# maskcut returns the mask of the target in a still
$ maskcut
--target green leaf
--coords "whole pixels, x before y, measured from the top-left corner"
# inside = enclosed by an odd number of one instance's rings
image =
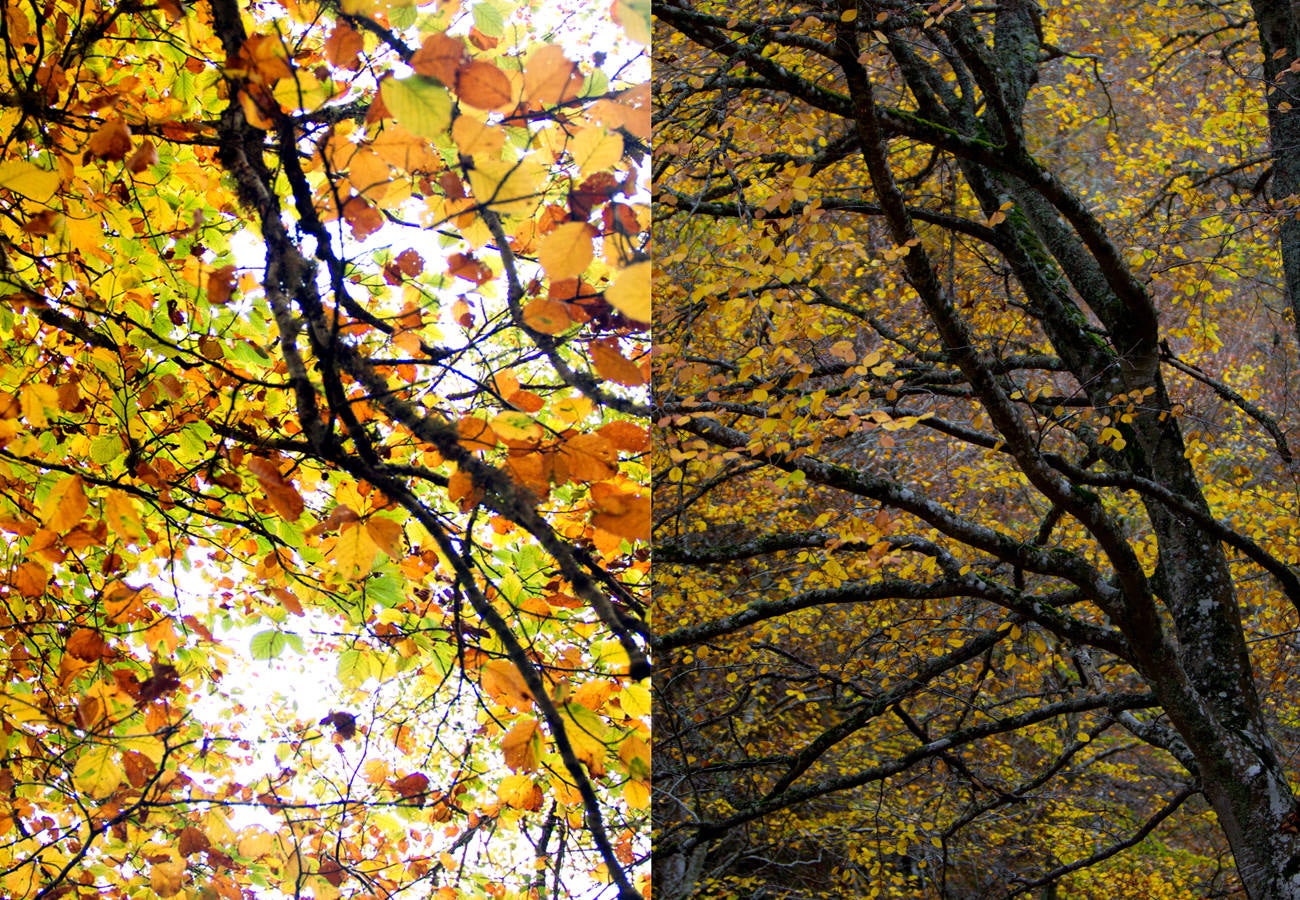
[[[435,80],[424,76],[415,75],[400,80],[391,78],[384,81],[381,90],[384,103],[398,123],[416,135],[432,140],[447,137],[452,118],[452,101],[449,92]]]
[[[250,655],[255,660],[271,660],[279,657],[289,642],[285,633],[274,630],[267,630],[255,634],[250,641]]]
[[[505,24],[503,14],[496,7],[489,3],[480,3],[473,7],[473,17],[475,27],[486,36],[496,38],[503,37],[505,30]]]

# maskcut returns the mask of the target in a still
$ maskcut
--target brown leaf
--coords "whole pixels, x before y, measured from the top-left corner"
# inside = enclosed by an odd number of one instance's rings
[[[204,832],[192,826],[186,826],[177,837],[177,848],[182,856],[189,856],[195,853],[207,851],[210,847],[210,840]]]
[[[207,281],[207,291],[209,302],[215,305],[223,305],[229,302],[236,284],[236,268],[233,264],[219,267],[213,270],[209,275]]]
[[[152,665],[152,675],[140,685],[139,694],[140,703],[147,703],[173,692],[181,687],[181,683],[177,670],[173,665],[161,663],[154,661]]]
[[[425,775],[416,771],[392,782],[391,787],[404,799],[409,799],[426,796],[429,786],[429,778]]]
[[[448,273],[456,277],[472,282],[477,286],[485,283],[493,277],[492,269],[471,254],[456,253],[447,258]]]
[[[355,716],[351,713],[341,712],[332,712],[320,720],[319,724],[332,726],[339,737],[346,740],[356,736],[356,725]]]
[[[156,147],[149,139],[145,139],[126,162],[126,169],[133,174],[138,174],[159,162],[159,156]]]
[[[341,212],[344,219],[349,223],[354,239],[363,240],[378,231],[383,225],[385,220],[381,211],[368,201],[361,197],[355,195],[345,203]]]
[[[157,765],[148,757],[138,751],[130,750],[123,754],[122,762],[123,770],[129,784],[136,789],[142,788],[156,773],[158,769]]]
[[[108,161],[117,161],[125,159],[132,147],[130,128],[124,120],[114,118],[105,121],[91,137],[87,145],[87,151],[91,157]]]
[[[263,457],[249,457],[246,465],[248,469],[257,479],[267,498],[278,513],[288,521],[295,522],[305,509],[305,502],[292,484],[285,481],[275,463]]]
[[[413,249],[408,248],[397,255],[395,261],[400,271],[408,277],[414,278],[423,272],[424,261],[420,254]]]
[[[317,874],[324,878],[327,882],[336,887],[340,886],[346,878],[347,872],[336,860],[326,859],[320,862]]]

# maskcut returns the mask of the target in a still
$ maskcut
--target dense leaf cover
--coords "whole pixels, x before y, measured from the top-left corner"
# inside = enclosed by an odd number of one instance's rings
[[[0,11],[0,636],[0,894],[6,897],[270,897],[643,896],[649,768],[649,700],[643,619],[648,587],[648,206],[643,181],[649,141],[648,4],[295,0],[17,0]]]
[[[655,6],[656,417],[655,592],[661,659],[655,686],[656,883],[663,896],[1120,897],[1300,896],[1296,678],[1300,472],[1294,459],[1300,247],[1295,241],[1300,51],[1294,8],[1280,3],[815,2],[787,4],[667,0]]]

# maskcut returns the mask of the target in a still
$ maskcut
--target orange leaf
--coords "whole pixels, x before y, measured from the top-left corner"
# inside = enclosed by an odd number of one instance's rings
[[[456,92],[465,103],[483,110],[505,111],[513,106],[513,90],[509,77],[499,68],[492,63],[481,61],[473,61],[461,65],[456,72]]]
[[[457,470],[450,475],[448,481],[448,498],[457,504],[461,511],[466,512],[475,507],[482,498],[481,493],[475,490],[471,476],[461,470]]]
[[[544,106],[553,106],[575,98],[579,95],[584,79],[577,65],[566,57],[562,48],[557,45],[546,45],[535,51],[529,58],[524,71],[524,96],[529,103]]]
[[[454,276],[471,282],[477,285],[482,285],[493,277],[491,269],[471,254],[456,253],[447,258],[448,273]]]
[[[77,659],[90,662],[109,658],[113,655],[102,635],[97,631],[87,628],[82,628],[75,631],[68,639],[65,650],[67,654]]]
[[[294,615],[300,616],[304,615],[304,610],[296,594],[292,591],[286,588],[278,586],[273,586],[269,588],[269,592],[278,599],[285,610]]]
[[[503,737],[501,747],[506,765],[514,772],[531,772],[537,770],[539,753],[541,741],[538,724],[534,718],[517,722]]]
[[[359,69],[358,55],[364,48],[363,38],[357,31],[345,22],[338,22],[324,43],[325,58],[333,66],[354,71]]]
[[[617,342],[613,339],[591,340],[589,347],[595,369],[603,378],[628,386],[640,386],[647,380],[640,366],[624,357],[619,350]]]
[[[526,326],[542,334],[555,335],[567,330],[573,323],[569,315],[567,306],[560,302],[542,298],[531,301],[523,309],[523,321]]]
[[[484,665],[480,673],[481,684],[484,691],[495,700],[513,709],[520,710],[528,709],[532,704],[532,697],[520,673],[509,660],[500,659],[490,661]]]
[[[651,505],[649,497],[641,494],[628,494],[607,483],[592,484],[591,497],[593,511],[592,522],[593,526],[616,536],[628,539],[645,541],[649,539]]]
[[[617,449],[631,453],[643,452],[649,448],[649,437],[648,430],[631,422],[620,420],[607,423],[596,430],[603,436]]]
[[[600,434],[585,434],[579,433],[565,441],[559,448],[559,455],[570,479],[585,482],[593,482],[607,479],[615,473],[618,461],[617,450]]]
[[[29,598],[37,598],[43,596],[51,574],[37,562],[28,561],[18,565],[15,569],[13,577],[13,584],[22,596]]]
[[[305,509],[305,502],[293,485],[283,479],[276,464],[270,460],[260,457],[250,457],[246,464],[249,471],[255,476],[272,507],[287,521],[295,522]]]
[[[487,422],[476,416],[471,415],[460,419],[457,424],[458,432],[461,446],[468,450],[484,450],[494,448],[500,440],[496,433]]]
[[[456,75],[463,60],[467,58],[467,49],[462,39],[451,37],[444,33],[437,33],[425,38],[420,48],[411,58],[408,63],[416,73],[438,79],[445,85],[452,85],[456,83]]]
[[[391,519],[376,516],[367,520],[366,525],[367,532],[371,539],[390,559],[399,560],[405,556],[404,537],[402,526],[397,522]]]
[[[546,464],[547,460],[540,453],[530,453],[520,456],[512,456],[506,464],[512,478],[538,498],[543,498],[549,494],[551,472]]]

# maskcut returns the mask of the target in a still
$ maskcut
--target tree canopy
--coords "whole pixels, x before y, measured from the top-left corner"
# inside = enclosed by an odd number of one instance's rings
[[[1300,897],[1296,692],[1300,474],[1294,456],[1300,255],[1295,210],[1300,154],[1300,33],[1292,5],[1272,2],[962,3],[665,0],[655,6],[656,417],[655,584],[658,649],[654,786],[657,888],[665,898],[738,896]]]
[[[648,890],[649,697],[644,612],[648,596],[648,140],[648,3],[370,0],[17,0],[0,11],[0,569],[0,893],[7,897],[272,897],[643,896]]]

